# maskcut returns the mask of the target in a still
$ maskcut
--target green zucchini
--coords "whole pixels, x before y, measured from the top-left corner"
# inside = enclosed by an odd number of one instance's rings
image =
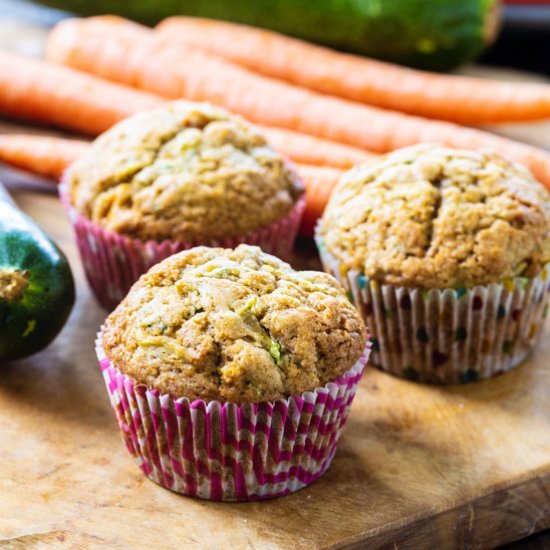
[[[151,25],[168,16],[178,14],[215,18],[244,23],[274,30],[318,43],[353,52],[406,65],[432,70],[449,70],[476,57],[495,37],[499,19],[498,0],[237,0],[93,0],[44,0],[43,3],[84,15],[116,13]]]
[[[19,210],[3,186],[0,183],[0,361],[21,358],[35,353],[46,347],[56,336],[64,325],[71,311],[75,297],[75,289],[73,277],[66,257],[47,235],[36,224],[33,220]]]

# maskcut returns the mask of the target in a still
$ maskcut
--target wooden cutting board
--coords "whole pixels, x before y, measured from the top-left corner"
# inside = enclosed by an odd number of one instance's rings
[[[329,472],[311,487],[277,500],[247,504],[229,504],[201,501],[173,494],[145,478],[130,458],[116,427],[93,351],[94,336],[105,315],[92,298],[83,277],[71,231],[55,196],[20,190],[13,193],[16,199],[55,239],[68,255],[78,282],[78,301],[67,326],[52,346],[32,358],[2,365],[0,379],[0,548],[39,548],[52,546],[71,548],[296,548],[476,548],[497,546],[550,526],[550,324],[546,326],[541,348],[528,363],[494,380],[447,388],[418,385],[369,369],[362,380],[341,445]],[[310,247],[298,263],[316,265]]]

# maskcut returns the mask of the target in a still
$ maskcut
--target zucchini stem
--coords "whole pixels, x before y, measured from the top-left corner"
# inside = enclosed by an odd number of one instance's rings
[[[483,40],[486,45],[491,45],[495,42],[502,27],[502,6],[497,2],[492,1],[486,16],[483,27]]]
[[[20,301],[23,297],[25,291],[29,285],[30,272],[28,270],[24,271],[17,269],[0,269],[0,300],[6,300],[10,302]]]

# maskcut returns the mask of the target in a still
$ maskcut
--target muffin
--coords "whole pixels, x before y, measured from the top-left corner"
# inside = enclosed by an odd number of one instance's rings
[[[280,154],[270,147],[256,129],[241,118],[208,104],[177,101],[157,109],[137,114],[116,125],[98,138],[87,153],[70,167],[63,178],[62,195],[76,230],[78,243],[92,288],[102,304],[111,309],[119,302],[139,276],[157,262],[173,253],[198,245],[233,247],[242,242],[259,245],[267,251],[285,258],[292,247],[303,210],[303,186],[297,175]]]
[[[167,258],[141,277],[118,307],[109,315],[98,338],[98,355],[117,420],[130,450],[147,476],[169,489],[189,495],[220,500],[250,500],[272,497],[294,491],[319,478],[330,464],[368,355],[367,334],[363,321],[335,279],[325,273],[294,271],[289,265],[257,248],[242,244],[235,249],[198,247]]]
[[[493,154],[453,149],[432,145],[420,145],[399,150],[357,167],[344,175],[335,190],[317,228],[316,239],[325,269],[335,275],[351,294],[369,327],[373,338],[373,364],[391,373],[420,381],[443,383],[465,382],[501,373],[520,363],[533,350],[547,311],[550,251],[550,194],[524,168]]]

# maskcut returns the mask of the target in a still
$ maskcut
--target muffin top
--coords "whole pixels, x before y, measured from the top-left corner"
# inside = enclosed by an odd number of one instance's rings
[[[524,168],[493,154],[453,149],[432,145],[420,145],[399,150],[357,167],[345,174],[334,191],[318,228],[318,235],[326,248],[340,263],[342,268],[362,271],[366,276],[382,283],[429,289],[453,287],[467,287],[498,282],[511,277],[536,275],[550,258],[550,194]]]
[[[243,235],[274,222],[288,214],[303,191],[302,183],[280,154],[270,147],[256,129],[241,118],[208,104],[177,101],[156,109],[137,114],[119,123],[96,139],[89,152],[71,166],[66,174],[70,201],[81,214],[107,229],[145,240],[189,240]]]
[[[289,265],[255,247],[241,245],[235,249],[199,247],[177,254],[156,265],[135,284],[127,296],[107,319],[103,330],[103,345],[105,353],[116,367],[142,384],[174,396],[236,402],[274,400],[314,389],[336,379],[352,367],[363,351],[367,336],[363,322],[335,279],[325,273],[293,270]]]

